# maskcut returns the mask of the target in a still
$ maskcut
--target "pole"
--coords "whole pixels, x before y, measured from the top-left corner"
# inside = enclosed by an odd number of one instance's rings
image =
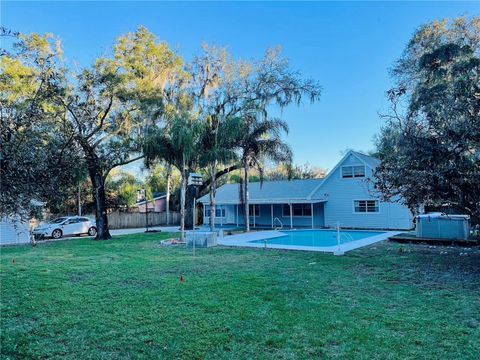
[[[314,228],[314,210],[313,203],[311,203],[311,226],[313,230]]]
[[[193,207],[192,211],[193,217],[193,226],[192,233],[191,237],[193,242],[193,255],[195,258],[196,242],[195,228],[195,224],[196,200],[195,196],[194,195],[193,202]]]
[[[337,221],[337,242],[338,252],[340,252],[340,230],[339,221]]]
[[[239,214],[238,210],[239,206],[237,203],[236,208],[236,225],[237,229],[239,225]]]
[[[292,209],[292,205],[291,203],[289,204],[290,208],[290,228],[293,229],[293,214]]]
[[[78,204],[78,216],[80,216],[82,215],[81,200],[81,185],[79,181],[78,190],[77,198]]]
[[[273,204],[271,204],[271,226],[273,229],[274,225],[273,210]]]
[[[196,199],[194,196],[193,201],[193,206],[192,210],[193,222],[192,221],[193,226],[193,230],[195,230],[196,220]]]
[[[223,227],[223,205],[220,205],[220,212],[221,224],[222,229]]]
[[[146,222],[146,231],[144,232],[148,232],[148,204],[146,199],[145,201],[145,206]]]

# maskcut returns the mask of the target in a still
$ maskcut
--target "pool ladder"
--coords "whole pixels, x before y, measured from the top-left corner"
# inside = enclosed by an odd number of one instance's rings
[[[334,255],[343,255],[344,253],[340,246],[341,244],[341,240],[342,236],[347,238],[348,240],[352,241],[354,240],[352,236],[351,235],[346,233],[342,233],[340,230],[340,223],[341,222],[337,221],[336,232],[337,230],[337,246],[335,252],[334,250]]]
[[[282,230],[283,228],[283,224],[281,220],[277,217],[276,217],[273,222],[275,224],[276,221],[278,221],[280,225],[280,227],[276,227],[275,230]]]

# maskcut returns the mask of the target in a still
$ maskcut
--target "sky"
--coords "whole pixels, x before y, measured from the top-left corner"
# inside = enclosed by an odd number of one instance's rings
[[[480,15],[480,2],[195,2],[142,2],[138,1],[100,2],[83,1],[31,2],[1,0],[1,26],[24,33],[53,33],[62,39],[66,60],[86,67],[96,58],[109,51],[118,37],[143,25],[176,50],[188,61],[198,52],[203,42],[227,47],[234,57],[247,60],[260,58],[269,47],[281,46],[292,67],[306,77],[314,78],[322,84],[323,91],[320,101],[314,104],[306,103],[298,107],[290,106],[280,116],[289,123],[290,131],[285,140],[293,147],[295,163],[332,169],[348,148],[365,152],[374,149],[373,138],[383,123],[378,114],[389,107],[384,93],[393,85],[388,70],[399,57],[415,30],[420,26],[430,21],[466,15]]]

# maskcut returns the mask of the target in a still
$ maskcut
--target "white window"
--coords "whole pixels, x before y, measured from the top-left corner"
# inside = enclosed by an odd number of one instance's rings
[[[342,169],[342,178],[361,178],[365,177],[366,172],[365,170],[365,166],[363,165],[358,165],[356,166],[342,166],[341,171]]]
[[[354,203],[354,212],[357,213],[378,213],[379,211],[379,202],[376,200],[355,200]]]
[[[249,216],[252,217],[259,217],[260,215],[260,206],[257,204],[249,204]]]
[[[217,218],[221,217],[225,217],[225,215],[226,213],[224,208],[216,208],[216,216]],[[209,208],[205,208],[205,213],[204,217],[210,217],[211,213],[211,209]]]
[[[293,216],[300,217],[310,216],[312,215],[311,210],[311,204],[306,203],[308,204],[292,204],[292,208]],[[285,217],[289,217],[290,215],[290,205],[288,204],[284,204],[283,207],[283,216]]]

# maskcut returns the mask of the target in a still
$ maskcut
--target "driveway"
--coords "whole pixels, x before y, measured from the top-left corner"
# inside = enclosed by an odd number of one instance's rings
[[[145,233],[145,227],[141,228],[119,229],[110,230],[110,234],[113,236],[122,235],[134,234],[139,233]],[[149,230],[154,230],[164,232],[180,232],[179,226],[156,226],[154,227],[149,227]],[[88,238],[92,238],[89,236],[71,236],[67,237],[63,237],[57,240],[51,238],[39,241],[40,243],[52,241],[58,241],[71,239]]]

